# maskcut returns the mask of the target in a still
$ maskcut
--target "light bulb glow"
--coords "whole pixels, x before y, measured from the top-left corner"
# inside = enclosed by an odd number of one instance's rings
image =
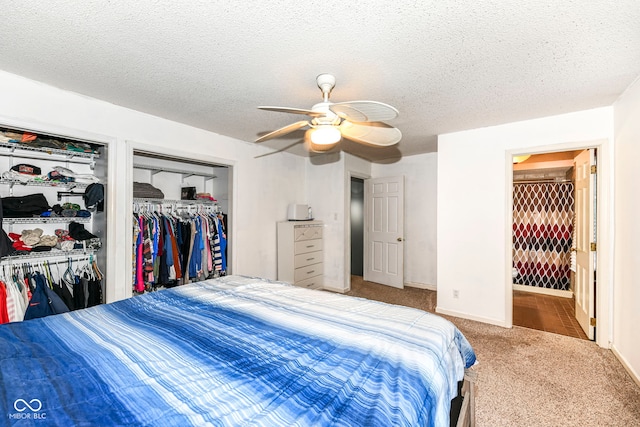
[[[329,145],[337,143],[341,138],[341,134],[338,128],[332,125],[320,125],[315,128],[311,134],[310,138],[312,143],[319,145]]]
[[[520,155],[518,156],[513,156],[513,163],[516,164],[520,163],[528,159],[531,155]]]

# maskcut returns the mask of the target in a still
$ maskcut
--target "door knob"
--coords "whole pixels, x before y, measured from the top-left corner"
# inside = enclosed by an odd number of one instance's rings
[[[400,237],[398,237],[397,240],[398,242],[402,242],[404,240]]]

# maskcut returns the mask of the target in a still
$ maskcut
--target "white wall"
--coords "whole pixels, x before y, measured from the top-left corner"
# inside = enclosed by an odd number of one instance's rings
[[[614,152],[615,174],[615,252],[614,275],[615,280],[613,344],[612,349],[640,383],[640,344],[638,328],[640,324],[640,279],[637,271],[640,264],[640,248],[637,243],[640,232],[640,193],[637,188],[640,181],[640,169],[637,164],[640,159],[640,80],[636,80],[625,92],[614,105],[614,121],[615,137]]]
[[[405,175],[405,205],[404,282],[407,286],[436,289],[436,276],[437,258],[436,253],[437,219],[437,153],[428,153],[401,158],[398,162],[387,164],[371,164],[372,177],[376,178]]]
[[[305,159],[286,153],[278,153],[257,159],[253,158],[270,150],[262,147],[135,111],[59,89],[5,72],[0,72],[0,123],[7,125],[78,138],[91,139],[108,144],[109,156],[109,181],[107,185],[107,213],[109,217],[108,248],[112,262],[107,268],[107,300],[112,301],[128,297],[131,293],[130,274],[131,229],[129,221],[132,174],[131,169],[131,153],[133,149],[157,152],[233,166],[232,223],[230,232],[232,265],[232,273],[276,278],[276,222],[286,219],[286,204],[305,199]]]
[[[350,288],[350,228],[349,217],[351,176],[366,178],[371,177],[371,163],[367,161],[344,152],[339,152],[312,157],[307,160],[306,181],[307,202],[312,206],[315,219],[324,221],[324,287],[338,292],[347,292]]]
[[[325,288],[343,292],[350,290],[350,230],[349,226],[350,182],[352,176],[363,178],[405,175],[405,263],[404,267],[405,283],[410,286],[435,288],[436,280],[436,177],[437,157],[435,153],[411,156],[390,164],[375,164],[346,153],[337,153],[326,156],[319,156],[309,160],[307,170],[307,185],[308,203],[312,204],[315,218],[325,222],[324,246],[325,252]]]
[[[324,248],[324,287],[341,292],[344,288],[344,282],[345,270],[344,255],[346,248],[345,232],[346,220],[344,204],[345,196],[345,186],[344,153],[340,152],[313,157],[307,159],[306,172],[306,185],[307,203],[312,206],[314,218],[324,222],[323,238]]]
[[[597,145],[599,149],[599,230],[598,243],[599,251],[598,270],[599,276],[598,313],[609,313],[610,298],[607,290],[611,276],[610,260],[611,250],[609,214],[611,182],[609,175],[611,160],[609,142],[613,129],[613,109],[607,107],[568,114],[449,134],[441,135],[438,142],[437,205],[437,281],[438,293],[437,308],[439,312],[510,327],[512,314],[512,297],[510,281],[511,247],[511,214],[512,154],[535,153],[565,150]],[[609,318],[598,318],[599,329],[606,332],[599,335],[598,344],[607,345]],[[459,290],[459,298],[453,298],[453,290]]]

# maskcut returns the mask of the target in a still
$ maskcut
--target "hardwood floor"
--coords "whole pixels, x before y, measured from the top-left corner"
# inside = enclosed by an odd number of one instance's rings
[[[587,340],[587,337],[575,318],[574,299],[553,296],[521,291],[513,291],[513,325],[520,326]]]
[[[575,318],[574,303],[573,298],[565,298],[520,291],[514,291],[513,298],[513,325],[520,326],[587,340],[586,336]],[[346,294],[385,302],[417,308],[435,313],[436,301],[436,291],[406,287],[400,290],[372,282],[365,282],[361,276],[351,275],[351,290]]]

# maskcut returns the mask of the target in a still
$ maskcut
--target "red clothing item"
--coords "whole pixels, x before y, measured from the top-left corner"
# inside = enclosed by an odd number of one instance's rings
[[[8,233],[9,238],[13,241],[12,245],[16,250],[21,251],[31,251],[32,247],[25,244],[21,239],[21,235],[16,233]]]
[[[9,318],[6,301],[7,299],[7,293],[6,288],[4,283],[0,281],[0,324],[9,323]]]
[[[175,237],[173,229],[170,221],[166,220],[166,226],[169,232],[169,238],[171,239],[172,245],[171,245],[174,264],[174,268],[176,273],[176,279],[182,279],[182,273],[180,265],[180,257],[178,249],[177,239]]]

